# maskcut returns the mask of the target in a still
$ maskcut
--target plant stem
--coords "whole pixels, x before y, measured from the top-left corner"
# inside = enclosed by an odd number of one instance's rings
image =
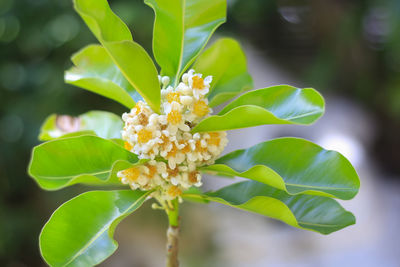
[[[169,267],[178,267],[179,265],[178,258],[178,254],[179,246],[178,248],[179,230],[179,204],[177,199],[176,199],[172,201],[172,208],[166,210],[168,216],[169,222],[169,226],[167,232],[167,262],[166,266]]]

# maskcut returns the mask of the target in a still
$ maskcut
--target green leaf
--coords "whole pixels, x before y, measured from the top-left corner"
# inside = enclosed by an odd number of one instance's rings
[[[211,107],[216,106],[234,97],[240,93],[249,90],[253,88],[253,84],[252,79],[247,70],[246,58],[244,53],[241,48],[239,43],[233,39],[229,38],[221,38],[201,54],[196,61],[193,67],[195,71],[203,74],[203,76],[207,76],[211,75],[213,78],[208,96],[209,104]]]
[[[217,115],[210,116],[199,123],[192,131],[196,132],[219,131],[250,127],[267,124],[289,124],[308,125],[314,122],[324,114],[324,100],[318,92],[311,88],[301,89],[286,85],[280,85],[251,91],[242,95],[228,105]]]
[[[226,0],[179,0],[175,1],[165,0],[145,0],[145,3],[152,7],[155,13],[155,17],[153,37],[153,52],[156,59],[162,70],[162,74],[170,77],[177,84],[181,75],[194,61],[206,44],[217,27],[226,21]]]
[[[52,140],[61,137],[66,137],[65,135],[71,137],[71,133],[75,133],[75,136],[86,135],[92,133],[100,137],[107,139],[121,138],[121,131],[123,127],[123,123],[120,117],[112,113],[104,111],[90,111],[77,117],[72,117],[64,115],[60,115],[52,114],[47,118],[41,128],[39,140],[44,141]]]
[[[347,200],[352,198],[357,194],[360,184],[358,176],[350,162],[338,152],[326,150],[315,144],[304,139],[292,138],[279,138],[273,140],[261,143],[249,148],[232,152],[216,160],[215,164],[204,167],[200,170],[216,173],[220,175],[225,175],[238,176],[258,181],[285,191],[292,195],[297,194],[307,194],[334,197]]]
[[[134,164],[141,164],[137,156],[122,147],[113,141],[94,136],[87,135],[81,136],[58,139],[44,143],[35,147],[33,150],[31,161],[29,167],[29,173],[42,188],[48,190],[55,190],[63,188],[67,186],[79,183],[92,184],[106,184],[112,177],[115,181],[115,175],[117,171],[131,167]]]
[[[138,93],[139,93],[155,112],[160,112],[160,87],[157,70],[152,60],[145,50],[138,44],[133,41],[130,31],[120,18],[113,13],[106,0],[74,0],[74,5],[75,9],[79,14],[96,37],[107,51],[111,58],[118,67],[124,76]]]
[[[217,191],[204,194],[200,194],[193,192],[183,194],[184,199],[195,200],[214,201],[237,208],[267,216],[284,222],[292,226],[303,229],[310,230],[324,234],[328,234],[350,225],[355,224],[355,218],[353,214],[342,208],[338,202],[333,199],[319,196],[301,195],[292,196],[283,191],[255,181],[248,181],[234,184],[223,188]]]
[[[66,202],[55,211],[44,227],[40,235],[40,247],[41,253],[47,264],[51,266],[93,266],[98,264],[103,261],[113,253],[117,248],[118,244],[113,238],[115,229],[119,222],[140,207],[151,192],[136,191],[128,190],[118,190],[114,191],[93,191],[84,193]]]
[[[103,47],[99,45],[89,45],[72,56],[72,60],[75,66],[73,67],[65,73],[65,82],[88,90],[116,101],[122,104],[128,108],[131,108],[136,104],[134,103],[142,98],[129,83]]]

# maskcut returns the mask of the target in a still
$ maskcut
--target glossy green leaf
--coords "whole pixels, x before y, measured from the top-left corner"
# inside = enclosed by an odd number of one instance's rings
[[[213,78],[208,96],[209,104],[211,107],[216,106],[234,97],[240,93],[249,90],[253,88],[253,84],[252,79],[247,70],[246,58],[244,53],[241,48],[239,43],[233,39],[227,38],[221,38],[201,54],[196,61],[193,67],[195,71],[203,74],[203,76],[207,76],[211,75]]]
[[[97,45],[89,45],[72,56],[72,60],[75,66],[73,67],[65,73],[65,82],[88,90],[116,101],[122,104],[128,108],[131,108],[136,104],[134,103],[142,98],[125,78],[117,66],[108,54],[104,47]]]
[[[333,199],[319,196],[301,195],[290,195],[283,191],[255,181],[248,181],[234,184],[223,188],[217,191],[204,194],[199,194],[195,192],[184,193],[183,198],[190,200],[214,201],[237,208],[267,216],[284,222],[292,226],[303,229],[310,230],[324,234],[328,234],[350,225],[355,224],[355,218],[353,214],[342,208],[338,202]]]
[[[118,67],[124,76],[138,93],[139,93],[155,112],[160,112],[160,87],[157,70],[152,60],[145,50],[140,45],[133,41],[130,31],[120,18],[113,13],[108,4],[107,0],[74,0],[74,7],[96,37],[107,51],[114,62]]]
[[[306,140],[297,138],[279,138],[273,140],[261,143],[249,148],[232,152],[216,160],[214,165],[210,165],[202,168],[202,170],[215,173],[222,175],[227,174],[231,176],[238,176],[258,181],[288,192],[290,194],[309,194],[340,198],[341,199],[351,199],[357,194],[360,184],[359,177],[349,161],[338,152],[326,150],[315,144]]]
[[[29,173],[43,189],[50,190],[56,190],[71,185],[79,183],[92,184],[106,184],[110,178],[115,177],[115,173],[120,170],[128,168],[136,163],[138,164],[142,163],[135,154],[130,152],[114,142],[95,136],[86,135],[82,136],[58,139],[41,144],[37,146],[33,149],[32,157],[29,168]]]
[[[152,7],[155,13],[155,17],[153,37],[153,52],[156,59],[162,70],[162,74],[169,76],[177,83],[181,75],[194,61],[206,44],[212,34],[218,26],[225,22],[226,18],[226,0],[178,0],[174,1],[166,0],[145,0],[145,3]]]
[[[115,191],[93,191],[84,193],[66,202],[55,211],[44,227],[40,235],[40,247],[41,253],[47,264],[54,267],[59,266],[93,266],[98,264],[103,261],[113,253],[117,248],[118,244],[113,238],[115,229],[119,222],[140,207],[146,199],[150,192],[126,190],[117,190]]]
[[[311,88],[301,89],[286,85],[280,85],[252,91],[244,94],[229,104],[217,115],[210,116],[199,123],[193,130],[193,132],[219,131],[250,127],[268,124],[289,124],[308,125],[314,122],[324,114],[324,100],[318,92]]]
[[[121,131],[123,127],[123,123],[120,117],[112,113],[104,111],[91,111],[76,117],[72,117],[64,115],[60,115],[52,114],[47,118],[41,128],[39,140],[46,141],[61,137],[65,137],[65,135],[71,136],[70,133],[75,133],[76,136],[85,135],[92,133],[100,137],[108,139],[121,138]]]

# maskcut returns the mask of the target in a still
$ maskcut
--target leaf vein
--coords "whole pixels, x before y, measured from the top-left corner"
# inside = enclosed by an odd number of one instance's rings
[[[298,184],[286,183],[285,181],[285,185],[287,185],[295,187],[301,187],[308,188],[306,187],[313,188],[323,189],[330,190],[347,190],[352,191],[353,189],[349,187],[334,187],[320,186],[306,185]]]

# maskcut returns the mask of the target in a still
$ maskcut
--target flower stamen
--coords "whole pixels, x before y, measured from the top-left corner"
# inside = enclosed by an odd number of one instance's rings
[[[195,89],[203,89],[204,85],[204,81],[203,78],[202,78],[198,76],[193,76],[192,79],[193,83],[192,87]]]
[[[142,129],[138,132],[137,136],[138,134],[138,143],[140,144],[147,143],[152,137],[152,132],[148,130],[144,129]]]

